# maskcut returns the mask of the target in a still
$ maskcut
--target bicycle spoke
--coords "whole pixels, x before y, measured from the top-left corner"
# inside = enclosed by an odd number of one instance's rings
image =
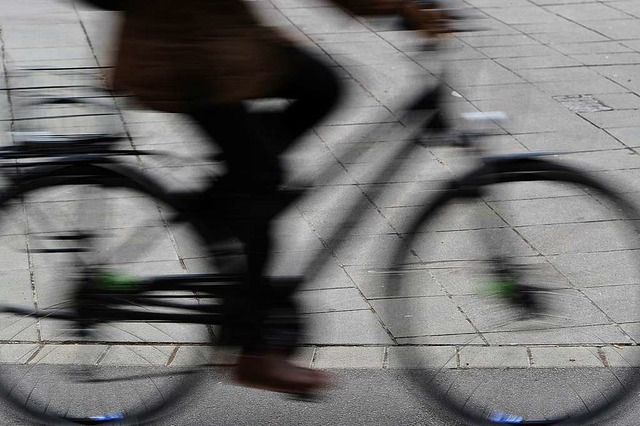
[[[73,419],[108,418],[109,413],[136,413],[146,416],[179,399],[187,385],[191,385],[198,376],[195,371],[203,365],[201,352],[212,337],[210,327],[189,322],[187,315],[202,314],[193,305],[207,311],[206,305],[217,301],[208,294],[201,302],[193,291],[174,288],[168,283],[165,290],[148,295],[128,293],[149,278],[187,275],[192,259],[208,258],[197,231],[188,222],[179,224],[167,222],[162,214],[175,215],[170,206],[140,192],[115,185],[95,185],[79,176],[77,181],[70,177],[64,185],[48,186],[50,181],[43,181],[40,188],[35,185],[18,200],[2,204],[1,226],[11,231],[14,223],[24,223],[24,233],[0,239],[0,249],[24,258],[23,272],[15,273],[16,296],[0,305],[0,383],[12,389],[11,398],[34,414]],[[125,316],[136,312],[141,315],[138,321],[114,321],[107,316],[117,306]],[[145,322],[154,315],[164,316],[166,321],[184,318],[180,323]],[[95,396],[103,393],[113,396],[99,400]],[[0,274],[9,275],[0,268]]]
[[[370,300],[374,308],[400,346],[394,362],[404,363],[406,367],[439,377],[429,387],[417,382],[425,394],[434,394],[452,410],[475,423],[517,421],[527,424],[553,422],[570,417],[586,420],[596,413],[602,413],[639,384],[640,353],[635,350],[637,334],[640,273],[637,213],[621,199],[582,175],[545,162],[531,162],[519,180],[517,165],[527,164],[514,161],[513,169],[501,176],[488,166],[485,180],[474,175],[457,186],[466,188],[485,181],[477,199],[469,200],[466,192],[444,194],[409,228],[392,268],[370,271],[388,279],[386,295]],[[562,182],[532,182],[535,192],[525,180],[543,178],[546,166],[550,176]],[[558,194],[551,198],[541,194]]]

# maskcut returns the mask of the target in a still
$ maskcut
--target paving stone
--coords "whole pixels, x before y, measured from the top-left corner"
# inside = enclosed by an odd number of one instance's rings
[[[428,347],[392,347],[388,347],[388,353],[387,368],[394,369],[412,369],[435,368],[457,368],[457,352],[456,347],[452,346]]]
[[[506,332],[484,332],[482,335],[490,345],[530,345],[555,346],[578,345],[586,347],[600,346],[606,342],[618,342],[624,344],[628,344],[633,343],[638,340],[629,338],[622,330],[620,326],[612,325],[596,325],[594,326],[574,327],[563,329],[533,330],[525,332],[519,330]]]
[[[587,288],[583,290],[584,294],[616,323],[623,323],[640,322],[640,313],[637,308],[637,300],[636,296],[640,290],[636,284],[628,285],[615,285],[611,284],[598,287]]]
[[[376,206],[383,207],[422,206],[426,205],[438,194],[442,192],[443,188],[443,183],[440,181],[436,182],[401,182],[385,184],[376,184],[363,186],[363,190]]]
[[[56,18],[67,17],[68,20],[69,9],[69,5],[58,3],[50,3],[45,0],[35,0],[26,4],[14,4],[9,1],[4,1],[2,4],[5,20],[25,19],[25,17],[32,19],[38,18],[40,19],[55,20]]]
[[[615,82],[622,87],[629,88],[626,92],[631,91],[637,93],[640,86],[637,77],[637,73],[640,68],[640,64],[635,64],[633,65],[621,65],[599,66],[593,66],[592,69],[611,80]],[[613,90],[611,93],[615,93]]]
[[[239,349],[235,348],[185,345],[179,345],[171,360],[170,366],[175,367],[190,367],[196,365],[217,365],[226,366],[235,364]]]
[[[557,55],[538,56],[534,57],[502,58],[496,60],[497,63],[506,67],[509,69],[516,71],[524,69],[536,69],[568,67],[574,67],[583,63],[578,59],[556,54]]]
[[[568,113],[561,114],[550,112],[546,112],[538,113],[534,112],[524,116],[518,116],[512,120],[500,125],[511,133],[519,134],[524,133],[533,133],[549,131],[569,131],[582,125],[581,119]]]
[[[518,228],[518,232],[534,247],[541,253],[547,255],[574,253],[578,250],[584,252],[632,249],[640,248],[640,242],[624,240],[612,236],[621,235],[619,227],[611,223],[578,223],[536,226],[527,226]]]
[[[50,365],[48,364],[67,365],[71,364],[86,365],[96,365],[102,355],[104,354],[108,347],[107,345],[58,345],[50,344],[43,346],[41,350],[29,361],[29,364]]]
[[[607,365],[614,368],[619,367],[630,367],[637,368],[640,364],[640,349],[636,346],[622,346],[616,347],[612,346],[602,347],[601,351],[606,358]]]
[[[303,283],[301,290],[316,290],[342,288],[353,288],[353,281],[335,259],[332,261],[327,261],[318,269],[304,270],[310,274]],[[328,249],[323,255],[325,259],[334,259]]]
[[[2,303],[26,309],[31,309],[34,307],[33,294],[33,289],[31,286],[31,279],[29,271],[25,270],[2,270],[0,274],[3,284],[0,290],[0,294],[2,298]],[[34,319],[20,315],[4,313],[0,313],[0,339],[5,340],[9,340],[13,339],[30,342],[37,341],[38,331],[37,325]]]
[[[632,192],[636,192],[637,188],[637,183],[640,176],[636,168],[632,169],[618,170],[609,171],[595,172],[594,176],[604,181],[604,183],[609,185],[614,190],[623,193]]]
[[[329,248],[335,252],[335,255],[343,265],[362,265],[378,267],[388,264],[392,253],[388,252],[390,247],[396,247],[399,243],[399,237],[396,235],[361,235],[352,237],[347,240],[341,239],[329,242]]]
[[[372,300],[370,303],[394,337],[406,337],[470,333],[475,331],[454,303],[447,296],[434,296],[432,297],[418,297],[395,299],[386,299]]]
[[[619,19],[603,19],[601,20],[595,20],[583,23],[584,25],[592,29],[605,36],[615,40],[634,39],[640,38],[640,29],[638,28],[636,19],[627,19],[623,20]]]
[[[316,351],[313,363],[313,368],[326,369],[350,369],[357,368],[378,369],[382,369],[385,350],[384,347],[357,347],[319,347]]]
[[[622,339],[620,341],[625,343],[629,343],[629,339],[637,344],[640,343],[640,323],[630,323],[628,324],[622,324],[618,326],[624,331],[626,337],[627,337],[626,341]]]
[[[476,268],[444,268],[404,271],[397,299],[389,299],[388,261],[412,217],[442,191],[442,182],[470,168],[457,149],[429,146],[393,157],[397,152],[381,145],[407,139],[412,128],[409,120],[397,122],[405,103],[422,88],[435,84],[443,63],[421,53],[422,42],[414,32],[397,31],[389,19],[356,19],[317,0],[275,0],[254,5],[268,22],[300,41],[311,55],[327,62],[340,78],[347,94],[338,110],[304,140],[285,162],[293,181],[320,179],[324,189],[295,204],[275,226],[276,258],[269,271],[290,276],[303,272],[316,256],[327,261],[305,285],[313,323],[308,343],[350,346],[304,348],[297,360],[308,367],[315,357],[317,366],[381,368],[387,353],[386,367],[458,367],[458,362],[480,368],[497,364],[525,368],[523,352],[529,344],[535,367],[596,366],[603,356],[612,367],[622,365],[640,338],[637,309],[628,294],[636,290],[638,270],[623,265],[635,264],[636,243],[630,239],[611,239],[600,210],[592,209],[578,189],[525,182],[486,196],[489,205],[470,206],[465,212],[484,217],[483,226],[501,226],[497,211],[518,228],[519,236],[505,229],[491,234],[495,243],[533,263],[541,258],[531,246],[547,255],[539,265],[552,291],[574,286],[555,302],[573,300],[573,328],[524,332],[478,304]],[[460,33],[450,41],[444,62],[451,78],[447,106],[459,111],[507,110],[514,118],[496,132],[492,147],[497,153],[536,150],[573,152],[553,159],[589,170],[639,204],[640,169],[636,153],[624,149],[640,147],[636,113],[640,106],[639,5],[634,1],[466,0],[483,14],[487,31]],[[5,64],[112,65],[117,14],[71,8],[44,0],[14,2],[1,0]],[[190,353],[204,363],[233,364],[233,353],[209,352],[208,335],[184,324],[113,324],[105,330],[117,342],[137,342],[131,349],[90,344],[88,361],[157,363],[169,349],[178,347],[172,365],[181,365]],[[60,257],[26,256],[26,220],[17,216],[0,231],[0,270],[9,285],[2,298],[30,305],[32,278],[42,305],[56,302],[55,291],[68,271],[50,268]],[[189,121],[177,115],[123,111],[136,146],[201,157],[215,151]],[[136,274],[210,270],[207,256],[180,231],[169,238],[161,226],[151,231],[161,242],[149,249],[133,244],[118,251],[118,259]],[[431,223],[438,233],[420,235],[404,258],[434,261],[483,258],[479,229],[470,229],[459,214]],[[194,161],[186,167],[157,165],[145,158],[142,164],[170,188],[198,187],[206,178],[219,171],[208,160]],[[74,334],[55,321],[42,321],[39,333],[33,320],[25,319],[0,330],[0,338],[17,338],[29,343],[53,336],[67,342]],[[73,224],[73,201],[80,200],[64,190],[49,192],[44,215],[61,226]],[[552,97],[591,96],[614,111],[574,114]],[[34,361],[65,363],[78,347],[46,344]],[[116,229],[135,226],[142,217],[126,201],[117,215]],[[0,127],[8,128],[11,114],[19,115],[17,96],[10,105],[3,89],[0,94]],[[35,342],[10,347],[17,363],[34,352]],[[343,210],[355,225],[340,228],[336,207],[350,203],[358,208]],[[401,336],[399,342],[432,347],[382,347],[393,343],[385,328]],[[369,171],[382,164],[399,170],[392,178]],[[360,157],[344,152],[360,143],[367,144]],[[162,343],[158,348],[138,345],[146,340]],[[83,119],[75,127],[85,129],[96,127]],[[602,341],[622,344],[595,349]],[[12,143],[8,135],[1,135],[0,145]],[[469,344],[487,344],[506,347],[476,347]],[[411,354],[400,362],[399,355],[407,350]],[[455,345],[466,346],[458,357]],[[522,214],[508,216],[514,208]],[[38,230],[34,219],[29,229]]]
[[[623,251],[618,252],[584,253],[566,254],[554,256],[549,259],[572,283],[577,288],[606,286],[609,285],[628,285],[637,282],[637,277],[640,272],[635,266],[635,254]]]
[[[527,351],[526,347],[494,347],[468,346],[463,348],[459,352],[460,364],[460,368],[526,368],[530,367]]]
[[[389,110],[380,106],[375,106],[371,107],[344,108],[329,116],[324,122],[325,125],[339,125],[360,124],[367,123],[371,124],[378,123],[392,123],[397,122],[397,118],[393,116]]]
[[[470,5],[483,8],[490,7],[518,7],[531,6],[531,2],[524,0],[466,0]]]
[[[442,164],[435,159],[426,162],[422,161],[416,165],[408,164],[409,162],[405,160],[386,162],[388,169],[391,173],[380,173],[380,168],[372,168],[372,164],[351,164],[346,166],[348,173],[352,176],[354,180],[360,184],[386,183],[395,182],[406,182],[431,180],[445,180],[452,177],[451,172]]]
[[[365,32],[353,33],[336,33],[314,34],[309,35],[310,39],[318,43],[372,43],[380,41],[380,35],[374,33],[369,31],[363,31]],[[409,34],[413,32],[405,31]],[[383,36],[384,40],[388,37]]]
[[[371,208],[369,200],[364,196],[362,191],[357,185],[328,185],[313,190],[298,203],[299,208],[304,212],[324,212],[328,214],[338,206],[343,210],[354,208],[358,211],[367,211],[363,209]]]
[[[571,55],[571,59],[578,62],[589,66],[600,65],[613,65],[636,64],[640,61],[640,53],[632,52],[626,52],[622,53],[610,53],[605,55],[601,54]]]
[[[613,217],[609,210],[591,197],[586,196],[553,198],[544,200],[523,200],[508,202],[491,203],[491,207],[511,226],[520,226],[565,223],[571,222],[576,223],[608,220]]]
[[[462,37],[465,41],[473,47],[488,47],[511,46],[516,46],[539,45],[539,43],[534,39],[524,34],[518,34],[516,35],[488,35],[484,36],[482,35],[471,37]]]
[[[599,128],[606,128],[633,127],[640,126],[640,120],[637,111],[630,110],[632,111],[606,111],[595,113],[582,113],[581,115]]]
[[[450,72],[450,77],[452,81],[461,86],[476,86],[502,84],[511,84],[524,82],[516,73],[501,66],[495,62],[490,60],[476,60],[472,61],[464,61],[464,63],[459,63],[457,67],[455,62],[451,64],[452,69]]]
[[[558,43],[562,44],[569,43],[590,43],[610,41],[609,38],[595,31],[577,25],[571,28],[566,29],[557,27],[552,24],[543,24],[548,28],[538,33],[530,33],[530,37],[540,43],[552,46]],[[526,30],[523,26],[519,26],[520,29]]]
[[[623,127],[619,128],[606,129],[608,133],[609,133],[626,146],[631,147],[636,147],[640,146],[640,127]]]
[[[633,50],[638,50],[638,46],[640,46],[640,40],[624,40],[620,42],[620,44]]]
[[[529,96],[525,95],[518,97],[510,97],[482,100],[478,100],[474,102],[480,111],[486,112],[497,111],[505,111],[509,116],[509,121],[518,120],[520,115],[529,114],[535,115],[548,114],[564,114],[569,116],[561,106],[547,95],[538,95],[532,92]],[[502,126],[507,123],[501,123]],[[493,140],[490,142],[493,144]]]
[[[627,13],[632,16],[639,17],[640,17],[640,10],[637,3],[632,1],[627,1],[625,2],[619,2],[618,4],[614,5],[615,8],[626,13]]]
[[[434,276],[421,269],[420,265],[417,265],[413,268],[410,266],[405,269],[396,270],[395,268],[389,269],[384,267],[380,268],[347,267],[345,268],[367,300],[380,299],[392,297],[438,296],[444,295],[444,290]]]
[[[425,214],[425,207],[401,207],[384,209],[383,212],[389,219],[396,229],[402,233],[417,232],[458,231],[477,229],[480,226],[488,228],[499,227],[503,227],[505,223],[490,207],[483,203],[478,201],[468,201],[456,200],[447,207],[446,212],[428,218],[428,221],[418,222],[416,221]],[[414,228],[418,224],[422,225]]]
[[[538,7],[500,7],[498,8],[485,8],[484,11],[490,15],[508,24],[550,23],[562,22],[563,20]]]
[[[563,160],[571,165],[587,172],[595,171],[618,170],[638,167],[638,157],[636,152],[626,149],[617,150],[595,151],[570,154],[568,153],[562,156]]]
[[[396,141],[403,140],[408,136],[407,132],[403,126],[393,123],[388,124],[372,125],[363,124],[328,126],[324,126],[318,129],[319,136],[329,145],[335,145],[344,142],[353,142],[364,141],[368,142],[383,141]]]
[[[564,17],[572,21],[582,22],[598,20],[628,19],[628,15],[605,4],[595,3],[591,4],[587,3],[577,7],[574,5],[547,6],[546,10]]]
[[[392,341],[374,314],[368,310],[358,310],[360,311],[338,312],[313,314],[307,315],[309,328],[307,332],[307,336],[303,339],[303,343],[317,345],[384,345],[391,344]]]
[[[575,347],[556,347],[554,348],[530,348],[531,354],[532,367],[537,368],[557,368],[586,367],[604,367],[597,350],[595,348]]]
[[[302,291],[298,293],[298,297],[302,305],[301,310],[302,313],[314,313],[361,310],[369,310],[370,308],[361,294],[357,289],[352,287],[352,288],[313,290]]]
[[[299,9],[290,9],[286,10],[285,14],[290,21],[306,34],[340,33],[349,32],[361,32],[366,31],[366,27],[356,20],[334,8],[330,7],[317,8]]]
[[[350,174],[345,170],[343,166],[335,162],[320,163],[320,162],[311,165],[298,162],[296,165],[288,167],[287,173],[287,177],[290,182],[294,182],[292,186],[306,186],[310,182],[317,182],[316,191],[323,186],[352,185],[357,183]],[[306,203],[306,197],[302,197],[301,203]]]
[[[39,345],[35,344],[23,344],[8,344],[2,345],[0,353],[0,364],[26,364],[30,358],[39,349]]]
[[[19,49],[10,49],[10,58],[11,68],[42,67],[51,67],[55,64],[61,67],[70,67],[95,66],[96,62],[88,45],[77,46],[65,47],[67,46],[43,48],[38,47]]]
[[[570,55],[589,54],[615,53],[626,52],[630,52],[633,50],[618,41],[607,41],[603,42],[579,43],[554,44],[553,48],[562,53]]]
[[[604,93],[624,93],[629,91],[629,88],[622,84],[618,84],[607,79],[599,79],[601,80],[581,81],[549,82],[547,83],[535,83],[536,87],[545,92],[553,96],[558,95],[581,94],[589,94],[596,95]]]
[[[99,328],[93,339],[98,341],[122,343],[132,342],[137,343],[149,341],[161,344],[186,343],[201,343],[210,341],[209,334],[204,326],[191,324],[161,323],[123,322],[124,323],[112,322]],[[59,341],[72,341],[77,340],[77,331],[65,323],[48,321],[41,324],[41,333],[44,339]]]
[[[507,228],[499,228],[486,232],[482,230],[447,231],[430,233],[415,239],[411,247],[423,260],[433,262],[442,261],[481,260],[486,259],[489,254],[486,250],[486,244],[498,244],[498,247],[508,247],[513,255],[531,255],[535,253],[529,244],[525,243],[519,235]]]
[[[115,345],[110,346],[100,361],[100,365],[129,366],[163,366],[167,365],[176,348],[171,346],[133,346]]]
[[[519,134],[514,137],[526,147],[532,151],[560,152],[583,151],[600,151],[604,149],[621,149],[624,145],[606,132],[593,128],[593,126],[585,126],[584,130],[580,129],[563,129],[553,132],[538,132],[527,134]]]
[[[316,347],[300,347],[302,348],[297,348],[292,358],[292,362],[296,363],[296,364],[304,367],[309,368],[313,367],[313,363],[317,349]]]
[[[546,289],[537,295],[546,310],[538,317],[522,318],[522,311],[513,306],[507,306],[502,297],[479,294],[471,295],[453,296],[453,301],[480,333],[519,332],[526,336],[529,332],[543,332],[553,339],[553,335],[561,336],[575,332],[575,328],[593,325],[611,325],[612,322],[593,301],[589,296],[572,289]],[[539,287],[543,287],[545,283],[536,283]],[[591,335],[591,341],[598,341]],[[583,337],[574,337],[578,340],[583,340]]]
[[[26,239],[24,235],[8,235],[6,236],[0,236],[0,270],[23,269],[28,268],[28,256],[26,252]]]
[[[631,93],[613,94],[603,94],[598,97],[603,103],[611,107],[616,110],[635,109],[640,109],[640,97],[638,94],[630,92]]]
[[[313,211],[305,212],[305,216],[308,220],[313,229],[321,235],[330,235],[334,232],[338,231],[342,234],[347,233],[350,235],[370,235],[389,234],[395,231],[390,227],[386,219],[376,210],[372,208],[368,208],[363,210],[354,218],[352,210],[336,209],[329,211]]]
[[[342,164],[371,164],[373,169],[373,164],[378,164],[384,160],[389,160],[389,161],[412,158],[416,161],[426,161],[432,159],[432,154],[422,147],[418,146],[415,147],[400,143],[382,142],[343,144],[339,146],[332,147],[331,152]]]
[[[341,55],[356,54],[365,51],[375,54],[390,54],[397,53],[397,50],[389,44],[383,43],[382,44],[379,39],[371,42],[358,42],[354,40],[349,40],[345,42],[325,42],[319,41],[317,45],[330,55]]]
[[[518,46],[485,47],[477,49],[492,59],[503,58],[514,58],[537,57],[544,57],[550,55],[556,54],[555,50],[547,46],[539,45],[533,45],[526,48]]]
[[[512,99],[521,97],[525,97],[529,99],[533,102],[542,92],[533,85],[525,81],[519,83],[507,84],[501,85],[500,90],[495,90],[495,86],[477,86],[459,87],[456,91],[465,98],[472,101],[483,100],[508,99]],[[544,98],[548,98],[548,95],[544,94]],[[541,71],[539,70],[530,70],[533,71]],[[522,74],[522,70],[518,72]]]
[[[480,345],[485,344],[485,340],[481,337],[479,333],[463,333],[461,334],[429,335],[414,337],[402,337],[397,339],[398,344],[403,345],[421,345],[434,346],[432,345],[441,346],[453,346],[458,347],[470,345]]]
[[[87,41],[86,36],[81,27],[78,23],[38,23],[34,22],[27,24],[15,22],[12,24],[5,23],[3,26],[3,42],[8,49],[39,48],[47,47],[70,46],[87,46]]]

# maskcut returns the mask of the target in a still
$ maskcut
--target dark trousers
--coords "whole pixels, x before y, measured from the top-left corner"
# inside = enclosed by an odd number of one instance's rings
[[[212,141],[222,149],[227,168],[225,183],[228,188],[256,200],[254,206],[242,206],[249,214],[238,233],[244,244],[247,261],[248,281],[246,293],[250,314],[251,341],[244,348],[256,352],[267,346],[295,345],[295,339],[291,332],[265,325],[266,301],[279,297],[262,279],[272,246],[269,224],[271,215],[261,213],[261,203],[269,203],[271,198],[275,201],[278,188],[283,178],[283,171],[279,159],[281,153],[329,112],[335,106],[340,94],[339,82],[331,69],[305,52],[292,48],[289,55],[294,68],[285,85],[270,97],[290,99],[290,104],[285,109],[274,112],[251,112],[244,103],[200,106],[188,113]]]

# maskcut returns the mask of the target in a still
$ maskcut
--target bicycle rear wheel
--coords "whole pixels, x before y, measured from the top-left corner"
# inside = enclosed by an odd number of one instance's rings
[[[452,184],[404,229],[404,243],[397,251],[387,287],[387,298],[371,302],[398,345],[389,349],[389,365],[405,368],[410,379],[427,397],[435,397],[463,419],[474,424],[585,424],[613,407],[638,386],[640,359],[640,235],[640,216],[633,206],[609,187],[576,170],[540,158],[496,159]]]
[[[0,395],[43,424],[96,424],[114,422],[121,424],[141,424],[156,418],[158,413],[179,402],[184,395],[195,390],[204,366],[212,363],[211,345],[215,330],[210,325],[168,320],[133,321],[108,319],[101,313],[84,314],[84,322],[79,320],[79,308],[101,308],[100,303],[80,304],[79,299],[88,285],[125,295],[119,307],[145,315],[152,313],[168,316],[193,313],[192,307],[216,306],[218,301],[190,289],[171,288],[153,293],[157,306],[124,298],[128,294],[136,294],[139,285],[152,277],[173,276],[188,277],[190,273],[213,273],[213,266],[205,248],[200,225],[182,219],[175,204],[158,185],[132,170],[87,165],[67,167],[40,177],[21,179],[17,185],[0,195],[0,282],[3,299],[0,309]]]

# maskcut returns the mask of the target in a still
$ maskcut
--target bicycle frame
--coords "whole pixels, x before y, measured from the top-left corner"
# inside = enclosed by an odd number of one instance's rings
[[[118,158],[129,156],[165,155],[159,152],[131,149],[118,149],[114,147],[117,142],[125,140],[125,136],[116,134],[82,135],[63,137],[21,134],[26,142],[0,150],[0,161],[9,159],[9,163],[0,163],[0,169],[16,173],[5,173],[13,184],[26,184],[29,180],[41,178],[57,179],[64,183],[66,172],[71,176],[84,176],[86,183],[101,183],[111,168],[125,171],[125,179],[127,167]],[[97,295],[97,302],[104,304],[94,315],[104,321],[135,321],[188,322],[206,324],[220,324],[226,322],[219,309],[211,306],[205,308],[161,302],[162,296],[144,293],[173,290],[205,293],[209,299],[223,296],[225,286],[220,283],[234,281],[236,288],[242,280],[240,276],[197,275],[148,277],[139,282],[141,291],[111,292]],[[416,112],[426,112],[423,122],[414,125],[410,132],[412,136],[392,142],[399,145],[393,159],[405,159],[424,148],[418,142],[424,132],[446,130],[442,99],[444,81],[437,87],[428,86],[407,104],[407,116]],[[350,233],[350,225],[345,221],[324,239],[326,244],[336,250],[341,248]],[[312,276],[333,259],[328,251],[312,259],[303,271],[302,276]],[[192,313],[169,314],[138,311],[125,307],[133,303],[144,306],[186,309]],[[399,171],[390,163],[376,172],[376,181],[389,181]],[[368,202],[361,201],[350,206],[346,217],[360,217],[368,207]],[[41,102],[58,104],[91,103],[86,99],[55,97]],[[70,320],[68,313],[58,315],[47,311],[31,311],[31,316]],[[328,167],[319,173],[317,183],[330,183],[334,172]],[[213,189],[206,188],[200,193],[187,192],[171,193],[170,197],[201,197]],[[363,154],[354,147],[342,154],[351,161],[357,161]],[[198,217],[198,211],[184,211],[186,215]],[[116,173],[110,177],[116,183],[121,176]],[[369,193],[369,198],[375,197],[381,191],[377,190]],[[366,135],[373,135],[378,131],[375,127]],[[356,185],[360,188],[367,185]]]

